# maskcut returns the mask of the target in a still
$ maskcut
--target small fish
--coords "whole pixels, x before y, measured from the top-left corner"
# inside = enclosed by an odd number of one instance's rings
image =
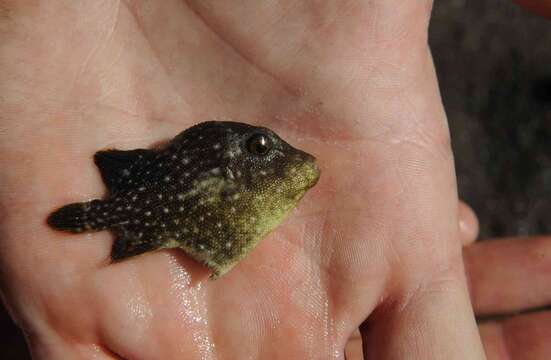
[[[112,260],[117,261],[148,252],[163,249],[180,248],[192,258],[211,269],[211,279],[215,279],[226,273],[250,252],[264,236],[276,227],[297,204],[307,190],[317,183],[320,173],[313,156],[291,146],[269,129],[235,122],[209,121],[194,126],[182,132],[166,145],[159,149],[115,150],[98,151],[95,155],[94,160],[108,189],[108,195],[105,199],[69,204],[52,213],[46,222],[55,229],[75,233],[110,229],[116,236],[111,253]]]

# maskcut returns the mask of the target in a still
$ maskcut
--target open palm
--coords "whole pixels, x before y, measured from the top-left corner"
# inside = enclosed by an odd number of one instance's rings
[[[140,1],[50,2],[42,7],[24,2],[2,11],[1,95],[2,130],[0,136],[2,250],[0,256],[3,295],[15,318],[27,332],[34,355],[45,358],[214,359],[270,359],[341,358],[349,334],[364,321],[365,354],[401,358],[441,358],[444,354],[473,359],[481,355],[465,285],[457,229],[457,200],[448,133],[426,40],[430,1],[399,0],[323,2],[311,1]],[[66,235],[50,230],[44,222],[49,212],[63,204],[101,196],[105,190],[91,157],[99,149],[148,147],[169,138],[195,123],[211,119],[237,120],[270,127],[294,145],[316,155],[323,173],[319,185],[309,192],[291,218],[269,236],[237,267],[218,281],[208,281],[207,271],[176,250],[153,253],[110,265],[111,234]]]

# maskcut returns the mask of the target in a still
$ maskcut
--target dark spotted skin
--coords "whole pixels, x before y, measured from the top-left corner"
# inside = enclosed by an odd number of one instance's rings
[[[117,235],[111,253],[112,260],[119,260],[151,251],[167,248],[180,248],[193,258],[212,269],[212,278],[216,278],[228,271],[240,260],[293,209],[307,190],[317,183],[319,171],[312,156],[289,145],[269,129],[240,123],[211,121],[199,124],[182,132],[163,148],[148,150],[142,149],[127,151],[111,150],[96,152],[95,161],[109,190],[107,199],[67,205],[51,214],[47,222],[56,229],[77,233],[109,229]]]

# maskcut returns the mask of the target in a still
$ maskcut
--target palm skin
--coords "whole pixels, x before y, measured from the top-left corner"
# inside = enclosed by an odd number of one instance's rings
[[[26,333],[36,358],[223,359],[315,359],[342,358],[347,337],[369,316],[363,327],[366,355],[376,358],[483,358],[468,299],[458,238],[456,189],[448,133],[426,40],[430,1],[380,1],[364,2],[222,2],[208,1],[50,2],[41,6],[26,1],[6,5],[2,22],[3,50],[0,58],[2,130],[0,134],[1,165],[6,171],[1,174],[2,247],[0,266],[4,300]],[[271,127],[292,144],[316,155],[323,173],[320,182],[303,200],[296,212],[234,269],[218,281],[208,281],[208,271],[177,251],[162,251],[115,264],[108,263],[112,237],[108,232],[77,236],[51,231],[44,221],[49,212],[61,204],[100,197],[105,189],[91,160],[94,151],[112,147],[127,149],[151,146],[202,120],[233,119]]]

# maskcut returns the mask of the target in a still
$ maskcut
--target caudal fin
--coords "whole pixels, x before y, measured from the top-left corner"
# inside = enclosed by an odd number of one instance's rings
[[[75,203],[64,206],[53,212],[47,219],[47,223],[53,228],[58,230],[76,233],[87,231],[98,231],[107,228],[106,220],[100,218],[96,215],[97,209],[101,205],[102,201],[98,200],[92,200],[94,201],[79,203]]]

